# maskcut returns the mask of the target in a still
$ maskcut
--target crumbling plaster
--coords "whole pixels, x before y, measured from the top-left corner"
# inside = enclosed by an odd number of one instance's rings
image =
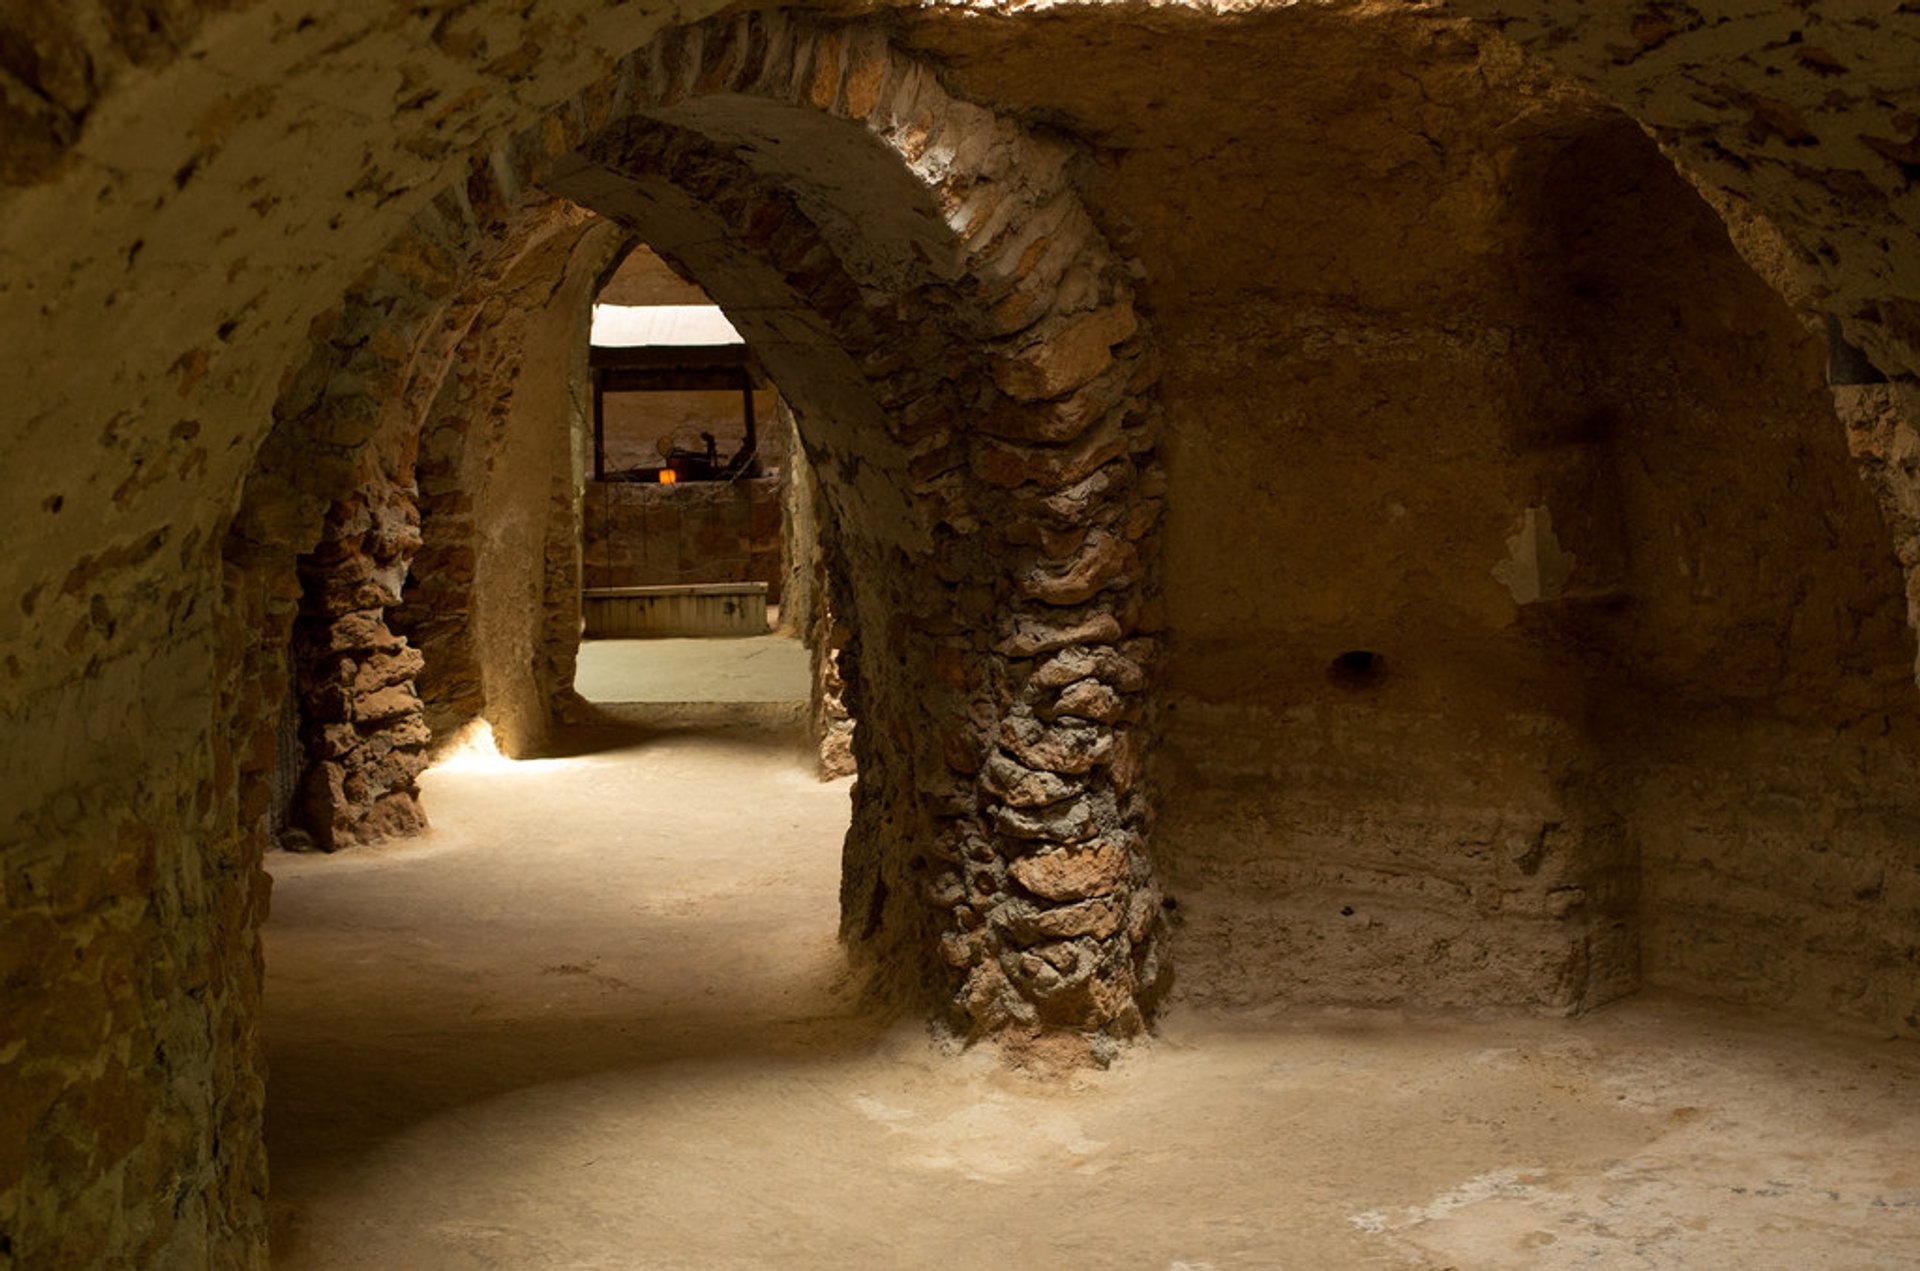
[[[1810,313],[1834,314],[1883,369],[1920,376],[1920,256],[1911,249],[1911,228],[1920,218],[1920,27],[1908,5],[1885,3],[1825,7],[1724,0],[1611,9],[1551,3],[1453,0],[1452,10],[1492,22],[1506,40],[1592,88],[1642,124],[1711,201],[1731,203],[1763,223],[1742,246],[1788,299]]]

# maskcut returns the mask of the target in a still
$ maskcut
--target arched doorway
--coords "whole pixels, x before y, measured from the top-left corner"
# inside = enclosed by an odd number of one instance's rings
[[[498,289],[551,244],[596,235],[582,207],[634,230],[716,298],[786,390],[832,517],[853,657],[845,660],[862,781],[847,853],[842,932],[889,995],[937,1003],[967,1032],[1059,1030],[1100,1044],[1140,1029],[1158,986],[1161,912],[1147,859],[1134,723],[1151,653],[1152,367],[1128,277],[1061,178],[1066,156],[975,106],[945,98],[930,75],[871,34],[850,35],[762,15],[677,32],[541,127],[500,148],[390,251],[397,267],[428,244],[465,245],[461,267],[417,281],[393,265],[371,273],[281,412],[285,473],[270,460],[249,493],[250,509],[316,502],[318,474],[297,459],[319,429],[359,420],[356,464],[382,489],[406,485],[417,456],[420,404],[438,398],[459,347],[502,317]],[[538,615],[556,652],[486,698],[549,701],[566,652],[563,602]],[[359,528],[350,495],[327,496],[343,529]],[[774,157],[783,140],[805,136],[796,158]],[[532,738],[543,724],[537,705],[520,712]]]

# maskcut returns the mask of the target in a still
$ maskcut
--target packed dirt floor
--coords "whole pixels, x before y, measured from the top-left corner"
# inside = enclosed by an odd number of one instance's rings
[[[589,701],[608,703],[742,703],[805,702],[810,688],[808,651],[798,640],[771,635],[742,638],[599,639],[582,641],[574,683],[576,691]]]
[[[860,1009],[835,941],[837,870],[849,783],[817,783],[792,737],[763,727],[577,731],[569,757],[516,763],[470,750],[427,776],[428,837],[326,857],[277,854],[268,953],[273,1240],[277,1268],[1154,1268],[1894,1268],[1920,1259],[1920,1049],[1831,1036],[1682,999],[1644,997],[1574,1021],[1320,1009],[1254,1016],[1172,1008],[1158,1037],[1106,1072],[1035,1075]]]

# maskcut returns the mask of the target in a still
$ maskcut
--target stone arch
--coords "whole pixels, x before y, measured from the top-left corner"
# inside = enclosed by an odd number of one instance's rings
[[[315,320],[308,362],[291,377],[275,406],[275,422],[225,536],[225,615],[234,675],[225,704],[238,728],[244,831],[264,842],[274,735],[290,677],[301,708],[306,772],[298,798],[309,805],[302,824],[323,846],[413,832],[422,826],[412,783],[425,763],[429,732],[414,683],[424,659],[388,622],[421,541],[416,472],[424,424],[451,376],[460,348],[499,319],[487,306],[547,255],[603,250],[608,231],[590,216],[549,198],[477,209],[461,195],[444,198],[380,255],[335,310]],[[461,644],[450,641],[448,660],[458,664]]]
[[[1131,281],[1063,177],[1068,153],[944,93],[931,72],[894,52],[879,34],[810,28],[777,14],[758,14],[677,32],[621,63],[605,81],[473,164],[466,183],[438,199],[365,277],[276,412],[278,449],[331,448],[339,464],[265,465],[236,526],[233,558],[259,561],[262,519],[287,502],[290,470],[310,525],[327,483],[411,482],[423,410],[447,388],[455,344],[474,333],[487,296],[557,223],[582,233],[550,190],[625,223],[717,297],[783,386],[836,515],[858,658],[852,674],[863,778],[848,849],[842,932],[891,992],[944,1002],[964,1031],[1057,1030],[1103,1039],[1139,1030],[1162,981],[1160,908],[1147,856],[1135,728],[1152,651],[1151,559],[1158,501],[1149,338],[1133,306]],[[837,133],[822,152],[885,177],[820,182],[768,152]],[[390,699],[404,683],[367,683]]]
[[[545,747],[555,710],[570,699],[580,619],[579,492],[573,449],[590,411],[585,363],[592,294],[632,241],[619,227],[579,210],[537,205],[520,214],[512,234],[534,236],[495,289],[467,301],[475,316],[453,324],[464,333],[458,355],[422,394],[415,482],[423,543],[392,619],[425,659],[416,683],[427,722],[438,738],[448,738],[469,721],[484,718],[499,749],[510,755],[537,754]]]

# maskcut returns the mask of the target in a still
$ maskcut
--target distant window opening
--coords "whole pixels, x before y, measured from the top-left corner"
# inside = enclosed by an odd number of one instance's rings
[[[716,305],[707,304],[595,304],[589,360],[593,386],[594,480],[670,484],[760,477],[765,472],[759,428],[771,405],[772,389],[752,353]]]
[[[588,363],[592,387],[592,468],[583,514],[587,636],[627,638],[765,634],[777,619],[785,585],[789,427],[778,396],[754,353],[713,300],[646,248],[638,246],[606,280],[593,307]]]

